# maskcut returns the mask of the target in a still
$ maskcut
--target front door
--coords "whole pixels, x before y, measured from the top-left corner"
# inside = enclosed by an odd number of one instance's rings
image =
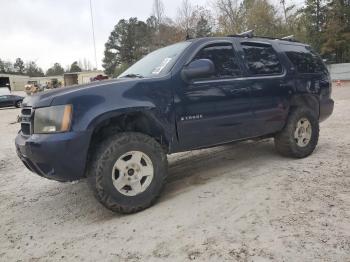
[[[209,59],[215,64],[215,73],[209,77],[198,79],[193,79],[175,91],[179,100],[176,104],[176,116],[179,141],[183,149],[190,149],[209,146],[249,137],[252,133],[251,124],[253,118],[251,109],[249,83],[243,77],[243,72],[231,42],[220,42],[204,46],[194,57],[192,61],[199,59]]]

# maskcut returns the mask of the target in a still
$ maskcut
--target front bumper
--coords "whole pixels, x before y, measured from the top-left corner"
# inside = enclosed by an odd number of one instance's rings
[[[85,176],[85,168],[89,144],[90,134],[87,132],[73,132],[53,134],[34,134],[30,136],[23,136],[20,131],[15,140],[16,150],[19,157],[27,168],[31,171],[43,177],[63,182],[78,180]]]
[[[324,99],[320,101],[320,112],[319,121],[321,122],[325,120],[333,113],[334,107],[334,101],[330,98],[326,99]]]

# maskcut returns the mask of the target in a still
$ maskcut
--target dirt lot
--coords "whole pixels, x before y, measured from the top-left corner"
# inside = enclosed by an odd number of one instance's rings
[[[209,261],[350,261],[350,87],[333,90],[336,106],[333,116],[322,124],[319,144],[314,154],[306,159],[296,160],[281,157],[275,152],[272,140],[252,141],[170,156],[170,180],[158,203],[150,209],[137,214],[126,216],[111,213],[95,201],[85,182],[63,184],[43,179],[27,171],[15,155],[14,138],[19,128],[19,124],[12,124],[19,113],[18,109],[0,109],[0,215],[0,261],[45,261],[49,260],[92,261],[184,261],[188,260]]]

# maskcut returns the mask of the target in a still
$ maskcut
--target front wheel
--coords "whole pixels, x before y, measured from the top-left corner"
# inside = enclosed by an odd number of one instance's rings
[[[109,138],[100,145],[94,156],[92,164],[88,173],[88,180],[95,193],[96,198],[106,207],[114,212],[125,213],[132,213],[140,211],[152,205],[161,192],[167,175],[167,159],[163,149],[154,139],[146,135],[139,133],[128,132],[118,134]]]
[[[318,119],[315,113],[311,110],[307,108],[297,108],[292,110],[290,114],[286,125],[282,131],[275,136],[275,146],[278,152],[285,156],[297,158],[303,158],[309,156],[314,150],[318,142],[319,134],[319,124]]]
[[[22,101],[17,101],[15,104],[16,109],[17,108],[20,108],[22,105]]]

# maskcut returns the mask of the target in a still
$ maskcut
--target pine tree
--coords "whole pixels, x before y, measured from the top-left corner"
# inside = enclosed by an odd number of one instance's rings
[[[207,19],[202,15],[201,15],[197,23],[196,28],[196,37],[206,37],[210,36],[212,32],[212,28]]]
[[[77,61],[75,61],[71,64],[69,72],[81,72],[82,70],[80,66],[79,66]]]
[[[64,70],[62,66],[58,63],[55,63],[53,66],[46,71],[46,76],[53,76],[62,75],[64,74]]]
[[[5,62],[4,61],[0,59],[0,73],[6,73],[5,68]]]
[[[109,75],[114,75],[116,69],[122,65],[124,67],[129,66],[134,63],[151,50],[149,48],[151,41],[150,31],[146,23],[137,20],[137,18],[131,18],[128,20],[120,20],[111,33],[105,46],[103,65],[105,69],[105,73]]]
[[[326,24],[326,28],[324,33],[324,37],[325,41],[323,45],[321,50],[324,55],[332,61],[339,63],[346,62],[350,62],[350,1],[340,0],[334,0],[329,3],[328,7],[329,9],[327,15]]]
[[[316,51],[320,52],[322,44],[322,36],[324,31],[327,7],[325,4],[324,0],[306,0],[305,7],[301,10],[304,22],[306,40]]]
[[[15,72],[19,74],[25,74],[25,65],[22,59],[21,58],[17,58],[13,66]]]

